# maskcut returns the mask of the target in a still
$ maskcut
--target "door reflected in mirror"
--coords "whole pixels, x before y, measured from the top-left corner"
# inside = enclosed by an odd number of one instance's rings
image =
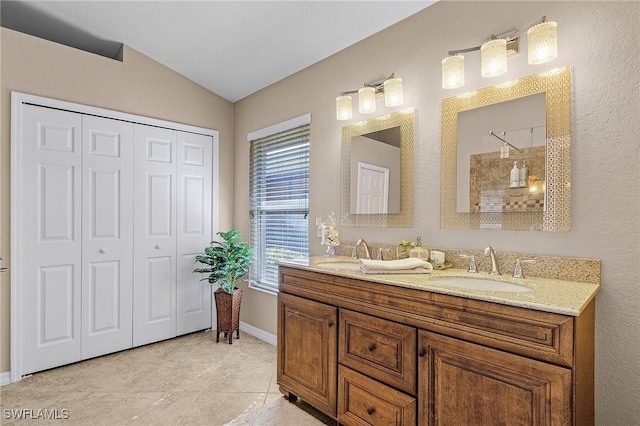
[[[351,142],[351,169],[350,173],[351,187],[350,214],[375,214],[400,213],[400,188],[401,134],[399,125],[391,128],[352,137]]]
[[[342,132],[341,224],[345,226],[388,227],[412,227],[414,117],[412,108],[378,117],[343,127]]]

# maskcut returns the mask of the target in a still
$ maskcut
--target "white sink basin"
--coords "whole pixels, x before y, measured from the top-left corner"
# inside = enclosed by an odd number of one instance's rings
[[[431,284],[442,285],[459,288],[490,291],[513,292],[528,292],[532,290],[531,288],[521,285],[500,281],[488,279],[463,277],[437,277],[439,278],[434,278],[429,281]]]
[[[360,264],[352,262],[329,262],[325,263],[321,263],[316,266],[327,269],[346,270],[360,270]]]

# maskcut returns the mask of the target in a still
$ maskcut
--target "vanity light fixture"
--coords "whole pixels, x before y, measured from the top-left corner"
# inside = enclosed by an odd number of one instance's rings
[[[518,53],[519,43],[519,38],[525,33],[518,30],[513,30],[497,36],[492,35],[490,39],[481,45],[469,48],[449,51],[448,57],[442,60],[442,89],[454,89],[464,85],[464,53],[480,50],[481,54],[481,76],[486,77],[492,77],[500,75],[507,71],[507,56]],[[547,21],[545,15],[535,23],[526,31],[528,43],[528,64],[542,64],[557,58],[557,23],[553,21]]]
[[[367,83],[361,89],[342,92],[336,99],[336,114],[338,120],[348,120],[353,118],[352,101],[352,94],[358,93],[358,98],[359,112],[362,114],[372,113],[376,111],[376,100],[379,95],[384,95],[386,107],[392,107],[404,104],[402,83],[402,79],[395,77],[393,72],[389,77],[375,81]]]

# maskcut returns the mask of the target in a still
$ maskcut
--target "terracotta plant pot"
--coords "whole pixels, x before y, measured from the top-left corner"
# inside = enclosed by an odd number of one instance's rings
[[[242,295],[242,290],[238,289],[232,294],[227,293],[219,288],[214,291],[214,297],[217,315],[216,342],[219,342],[219,333],[224,332],[225,339],[228,335],[228,343],[232,345],[232,335],[235,330],[236,334],[236,338],[239,339],[239,320]]]

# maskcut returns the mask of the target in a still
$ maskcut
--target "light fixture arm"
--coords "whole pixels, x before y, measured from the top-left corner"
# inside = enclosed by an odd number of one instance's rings
[[[505,143],[511,147],[519,152],[521,152],[521,150],[513,145],[503,138],[497,135],[492,131],[489,131],[489,135],[494,137]]]
[[[363,87],[372,87],[376,89],[376,94],[380,93],[384,93],[384,82],[390,79],[394,78],[394,73],[391,73],[389,77],[380,79],[370,82],[364,83]],[[341,96],[358,93],[359,88],[354,90],[339,92]]]
[[[498,35],[492,35],[488,40],[502,39],[506,39],[507,41],[511,41],[525,34],[527,30],[523,31],[519,31],[518,29],[514,29]],[[473,47],[448,51],[449,56],[481,50],[481,45]],[[526,28],[530,28],[541,23],[546,22],[546,15],[540,19],[536,21],[531,25]]]

